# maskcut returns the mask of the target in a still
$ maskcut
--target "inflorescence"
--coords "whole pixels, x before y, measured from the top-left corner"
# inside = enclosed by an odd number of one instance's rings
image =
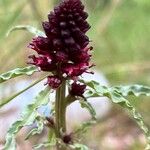
[[[74,83],[71,85],[70,94],[78,96],[82,96],[85,90],[86,86],[77,83],[78,77],[86,72],[89,74],[88,69],[94,66],[90,64],[90,60],[91,56],[90,52],[93,48],[89,46],[90,39],[86,36],[86,32],[90,29],[90,26],[86,20],[88,16],[87,12],[84,11],[84,6],[80,0],[64,0],[56,7],[54,9],[48,16],[48,21],[43,22],[43,28],[45,32],[46,37],[39,36],[34,38],[29,45],[29,47],[34,50],[39,54],[37,56],[33,55],[28,57],[33,61],[29,63],[35,65],[41,69],[39,70],[51,72],[53,75],[48,77],[47,83],[51,88],[56,89],[61,85],[62,81],[70,79],[74,80]]]

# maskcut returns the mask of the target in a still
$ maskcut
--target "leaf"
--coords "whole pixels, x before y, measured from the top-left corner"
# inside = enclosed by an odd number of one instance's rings
[[[49,138],[47,142],[44,142],[33,146],[33,149],[38,149],[43,147],[47,148],[45,147],[52,147],[56,145],[56,139],[55,135],[54,130],[50,130],[49,134]]]
[[[36,81],[24,89],[7,98],[3,100],[0,100],[0,109],[2,107],[11,101],[18,96],[32,87],[43,80],[43,79],[47,77],[45,75],[44,77]]]
[[[87,82],[87,85],[91,88],[91,92],[89,88],[89,90],[91,94],[91,97],[95,97],[95,95],[104,96],[108,97],[114,103],[118,104],[124,108],[125,108],[130,111],[130,112],[137,123],[141,129],[144,133],[147,139],[147,148],[145,149],[149,149],[150,145],[150,132],[148,128],[145,124],[141,115],[137,112],[135,107],[129,102],[130,101],[124,98],[124,97],[126,94],[126,96],[131,93],[137,96],[142,95],[140,94],[144,95],[143,94],[148,96],[150,94],[146,94],[149,92],[149,87],[140,86],[140,88],[134,87],[136,86],[131,86],[127,88],[122,86],[119,87],[121,88],[111,87],[111,88],[104,86],[98,85],[98,83],[94,81],[90,81],[92,82]],[[88,96],[90,95],[88,92]],[[124,90],[125,92],[125,94],[124,95]],[[133,87],[135,88],[130,88]],[[126,92],[125,89],[127,90]],[[81,82],[83,82],[82,80]],[[85,83],[86,85],[86,82]],[[119,90],[120,89],[122,90]]]
[[[75,150],[88,150],[90,149],[86,146],[82,144],[76,143],[72,145],[70,145],[70,149],[71,148]]]
[[[141,129],[141,131],[142,129],[147,139],[147,144],[148,142],[147,147],[149,147],[150,145],[150,132],[148,128],[144,122],[143,118],[140,113],[137,112],[135,107],[126,99],[121,95],[119,95],[121,94],[115,91],[110,92],[112,91],[110,91],[108,98],[109,96],[110,98],[114,103],[118,104],[124,108],[125,108],[130,111],[130,112],[137,123]]]
[[[18,132],[19,132],[22,127],[31,125],[33,124],[35,120],[39,115],[37,111],[38,108],[44,105],[47,105],[49,101],[49,96],[50,90],[48,86],[47,88],[46,88],[40,92],[38,96],[36,96],[34,102],[28,105],[27,106],[23,112],[22,111],[21,119],[20,119],[14,123],[12,125],[9,129],[6,136],[6,141],[5,145],[4,150],[15,150],[16,148],[16,144],[15,137]]]
[[[10,27],[19,17],[19,16],[23,10],[26,5],[26,3],[27,2],[23,1],[20,6],[18,6],[12,14],[11,12],[7,19],[5,23],[4,21],[3,24],[1,27],[0,33],[0,37],[4,37],[6,33]],[[4,38],[0,38],[0,43],[1,41],[1,40]]]
[[[84,95],[85,95],[86,98],[94,97],[98,97],[103,96],[103,94],[101,95],[99,94],[107,92],[107,87],[103,86],[101,86],[98,82],[91,80],[93,81],[89,81],[79,80],[81,82],[87,85],[90,89],[87,89]]]
[[[92,120],[82,123],[82,125],[78,128],[75,130],[74,134],[82,134],[86,132],[90,127],[96,123],[96,121]]]
[[[21,68],[17,68],[13,70],[9,71],[6,73],[1,74],[0,77],[0,83],[2,83],[10,79],[23,75],[32,75],[33,73],[38,71],[37,67],[33,66],[27,66],[29,67]]]
[[[38,144],[33,147],[33,149],[39,149],[43,147],[47,148],[45,147],[51,147],[56,145],[56,142],[52,143],[54,142],[49,143],[51,142],[43,142],[45,143]]]
[[[142,95],[149,96],[150,96],[150,87],[141,85],[130,85],[128,86],[120,86],[114,87],[114,90],[116,90],[121,94],[124,96],[132,95],[137,96],[137,97]]]
[[[96,114],[95,110],[91,104],[87,101],[83,100],[78,101],[80,102],[82,108],[86,108],[89,112],[91,115],[93,120],[96,120]]]
[[[99,86],[99,83],[93,80],[89,81],[86,81],[82,79],[78,80],[83,83],[86,83],[86,85],[93,89],[95,89],[95,86]]]
[[[14,27],[13,27],[8,31],[6,36],[9,36],[10,33],[16,30],[25,30],[31,33],[36,36],[40,36],[45,37],[45,33],[32,26],[28,25],[19,25]]]
[[[27,140],[30,138],[30,137],[34,135],[39,134],[43,131],[44,127],[44,118],[40,117],[42,116],[38,116],[35,118],[36,124],[37,122],[37,127],[32,129],[28,134],[26,138],[24,139]]]

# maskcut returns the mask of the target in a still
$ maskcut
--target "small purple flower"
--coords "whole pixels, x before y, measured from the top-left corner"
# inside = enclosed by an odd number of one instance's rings
[[[89,53],[92,48],[93,47],[85,47],[85,48],[79,51],[72,52],[70,55],[70,59],[75,63],[79,63],[82,62],[80,63],[85,62],[89,62],[91,57],[91,53],[90,55]]]
[[[34,50],[39,54],[46,55],[44,54],[49,54],[50,48],[50,43],[48,38],[37,36],[39,37],[33,38],[33,39],[31,43],[29,43],[28,47]]]
[[[56,89],[57,88],[61,85],[62,81],[58,76],[48,76],[47,79],[47,83],[45,84],[48,84],[52,89]]]
[[[62,71],[63,75],[64,73],[69,77],[74,77],[82,75],[85,71],[86,73],[86,69],[87,70],[89,66],[88,63],[84,63],[76,64],[66,63],[68,64],[64,64],[64,66],[62,67]]]
[[[68,60],[68,56],[65,52],[59,51],[57,51],[55,55],[57,63],[58,62],[67,62]]]
[[[35,65],[38,67],[42,70],[45,71],[53,71],[57,68],[56,67],[55,63],[52,62],[52,58],[49,56],[45,56],[47,55],[43,56],[45,55],[37,57],[34,55],[29,56],[29,58],[33,60],[27,63]]]
[[[79,96],[83,97],[84,91],[85,93],[86,85],[82,84],[82,85],[75,82],[71,85],[70,93],[69,91],[70,95],[75,96]]]

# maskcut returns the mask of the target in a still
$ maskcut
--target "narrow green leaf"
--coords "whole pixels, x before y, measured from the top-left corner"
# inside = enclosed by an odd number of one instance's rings
[[[36,81],[24,89],[7,98],[3,100],[0,100],[0,109],[2,107],[11,101],[15,98],[29,89],[35,85],[40,82],[45,78],[47,77],[45,75],[44,77]]]
[[[10,79],[23,75],[32,75],[33,73],[38,71],[37,67],[33,66],[27,66],[29,67],[21,68],[17,68],[6,73],[1,74],[0,77],[0,83],[2,83]]]
[[[76,143],[72,145],[70,145],[71,150],[72,149],[77,150],[90,150],[87,146],[82,144]]]
[[[91,115],[93,120],[96,120],[96,114],[95,110],[91,104],[87,101],[83,100],[78,101],[80,102],[82,108],[86,108],[89,112]]]
[[[24,1],[20,4],[21,5],[17,7],[13,13],[8,13],[10,14],[7,19],[6,22],[5,21],[1,27],[0,34],[0,43],[2,39],[3,39],[6,33],[10,27],[19,17],[19,16],[23,10],[26,5],[26,2],[23,0]],[[3,38],[1,38],[2,36]]]
[[[18,132],[19,132],[22,127],[32,125],[35,121],[35,120],[39,115],[39,113],[37,111],[38,108],[44,105],[47,105],[49,101],[49,97],[50,91],[49,87],[46,88],[40,92],[38,96],[36,96],[34,101],[32,101],[34,102],[28,105],[27,106],[23,112],[22,111],[21,119],[20,119],[14,123],[12,125],[9,129],[6,136],[6,141],[5,145],[4,150],[16,150],[16,144],[15,137]]]
[[[17,30],[25,30],[31,33],[36,36],[40,36],[45,37],[45,33],[32,26],[28,25],[19,25],[14,27],[13,27],[8,31],[7,35],[8,37],[10,33]]]

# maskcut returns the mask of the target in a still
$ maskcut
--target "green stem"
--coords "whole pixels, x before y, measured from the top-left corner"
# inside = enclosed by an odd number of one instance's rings
[[[65,97],[66,87],[66,83],[67,82],[63,81],[60,87],[57,89],[56,94],[55,110],[55,120],[56,130],[55,128],[56,132],[56,136],[59,140],[61,138],[62,134],[63,131],[65,134],[66,130],[66,104]],[[64,150],[62,146],[61,148],[61,145],[57,144],[57,150]]]

